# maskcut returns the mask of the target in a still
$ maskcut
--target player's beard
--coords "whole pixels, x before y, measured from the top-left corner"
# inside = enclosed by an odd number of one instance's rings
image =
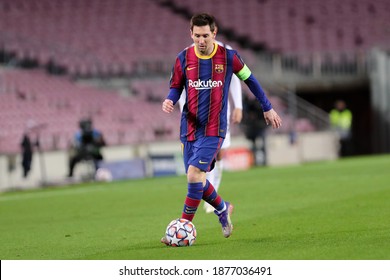
[[[203,55],[207,55],[211,54],[211,53],[213,49],[207,45],[205,44],[201,45],[203,46],[199,45],[198,44],[198,49],[199,53],[201,53]]]
[[[201,45],[203,46],[199,45],[198,44],[198,49],[201,54],[204,55],[205,55],[205,54],[207,50],[207,49],[206,45]]]

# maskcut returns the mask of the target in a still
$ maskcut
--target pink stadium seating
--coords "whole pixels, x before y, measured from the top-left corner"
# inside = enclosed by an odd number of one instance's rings
[[[24,0],[3,0],[0,4],[0,42],[4,49],[15,54],[19,59],[26,58],[36,59],[42,66],[51,61],[66,68],[71,75],[122,74],[130,74],[135,72],[142,61],[171,61],[180,50],[191,43],[188,29],[183,27],[188,26],[188,20],[167,7],[159,4],[167,1],[155,1],[131,0],[113,0],[109,1],[49,0],[32,1]],[[306,0],[285,1],[281,0],[259,0],[231,1],[227,4],[225,0],[170,0],[177,7],[187,9],[189,14],[201,11],[209,11],[216,16],[221,28],[232,30],[237,36],[246,36],[250,42],[263,44],[271,51],[287,53],[328,52],[338,51],[365,50],[377,45],[388,44],[387,24],[390,13],[390,2],[385,0],[372,1],[368,0],[357,1],[353,0],[338,1]],[[244,49],[236,42],[227,42],[238,49],[250,67],[254,57],[252,52]],[[217,37],[223,41],[227,41],[221,34]]]
[[[0,92],[0,127],[2,128],[0,136],[0,152],[18,152],[20,140],[28,121],[32,121],[42,126],[40,137],[43,149],[47,150],[54,149],[66,149],[69,145],[78,126],[79,120],[86,117],[91,117],[96,128],[100,129],[104,134],[108,145],[129,144],[145,141],[165,140],[178,139],[179,133],[179,111],[173,114],[164,114],[161,110],[161,103],[145,101],[140,98],[120,97],[118,92],[103,90],[88,86],[75,84],[66,77],[53,77],[39,70],[2,70],[0,74],[0,78],[3,82],[4,92]],[[162,82],[153,85],[159,92],[168,91],[167,82],[162,90]],[[156,119],[162,121],[156,123]],[[164,133],[160,134],[162,128]]]
[[[173,58],[176,53],[190,42],[187,30],[182,28],[184,24],[188,25],[187,21],[179,17],[173,17],[170,11],[162,8],[156,3],[149,1],[145,10],[145,1],[139,0],[134,0],[130,2],[126,0],[105,1],[85,1],[71,0],[67,1],[51,0],[32,1],[18,0],[6,0],[0,3],[0,33],[4,34],[2,43],[6,50],[13,52],[21,59],[27,56],[38,59],[41,64],[45,64],[51,59],[57,64],[68,68],[71,74],[93,74],[108,71],[113,73],[125,70],[132,71],[137,60],[158,56],[160,59],[167,55]],[[168,33],[169,28],[172,24],[182,27],[175,32]],[[167,54],[161,53],[161,48],[168,50]]]
[[[195,0],[191,1],[181,0],[172,0],[180,7],[188,8],[192,12],[208,11],[214,14],[219,21],[220,25],[226,28],[231,28],[239,34],[248,36],[253,41],[266,44],[271,51],[279,51],[284,53],[299,52],[338,51],[365,50],[379,44],[389,44],[386,28],[390,12],[390,2],[385,0],[374,1],[366,0],[359,1],[351,0],[340,1],[336,0],[296,0],[292,1],[276,0],[263,0],[229,1],[229,5],[223,0]]]

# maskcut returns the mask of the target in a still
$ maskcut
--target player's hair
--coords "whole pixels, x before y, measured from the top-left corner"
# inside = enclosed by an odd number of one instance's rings
[[[200,13],[193,15],[190,22],[190,28],[192,32],[194,26],[205,26],[209,25],[210,27],[211,32],[215,32],[214,31],[216,27],[216,21],[214,17],[214,16],[211,15],[206,13]]]

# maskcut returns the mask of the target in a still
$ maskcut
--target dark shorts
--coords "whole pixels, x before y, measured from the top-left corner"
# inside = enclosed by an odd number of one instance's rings
[[[208,137],[203,137],[194,141],[187,142],[189,141],[182,142],[182,148],[185,170],[188,171],[189,164],[199,168],[201,170],[207,172],[213,169],[216,157],[223,143],[224,138],[218,137]]]

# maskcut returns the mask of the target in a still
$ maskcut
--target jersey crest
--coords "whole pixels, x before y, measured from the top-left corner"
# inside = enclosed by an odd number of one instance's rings
[[[222,64],[216,64],[215,67],[215,72],[221,74],[219,73],[223,73],[224,69],[224,65]]]

